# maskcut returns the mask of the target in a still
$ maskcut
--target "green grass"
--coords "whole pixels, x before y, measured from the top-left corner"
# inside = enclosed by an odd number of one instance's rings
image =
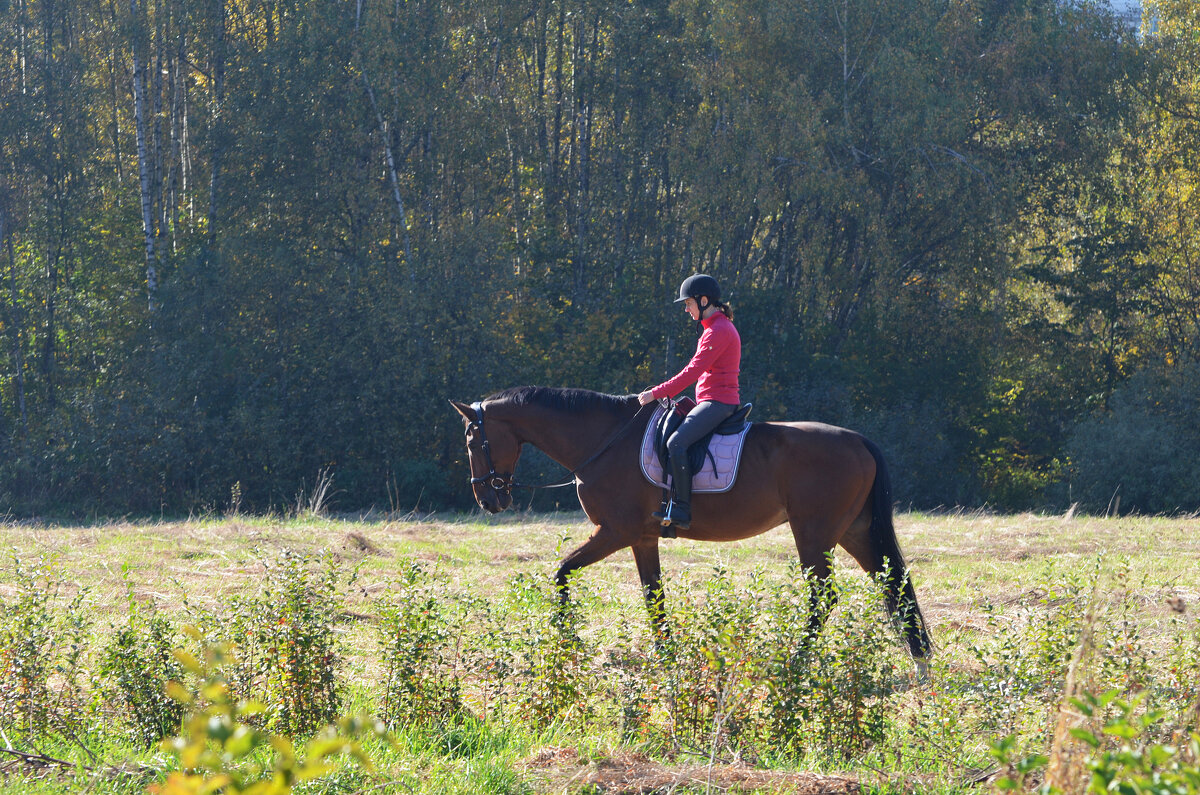
[[[582,646],[591,657],[577,662],[584,702],[546,724],[486,709],[476,680],[464,678],[466,713],[444,724],[398,726],[394,745],[370,741],[376,772],[348,768],[299,792],[582,792],[590,779],[601,792],[635,788],[696,792],[735,786],[754,792],[797,791],[813,785],[807,774],[833,774],[881,791],[969,791],[971,779],[991,765],[990,743],[1012,733],[1023,752],[1050,751],[1063,688],[1136,687],[1165,708],[1185,707],[1174,679],[1198,674],[1192,651],[1200,602],[1200,519],[913,513],[897,516],[898,533],[938,650],[932,684],[918,684],[891,634],[872,659],[897,668],[897,687],[877,697],[888,717],[881,735],[848,758],[831,748],[786,748],[719,737],[716,757],[706,740],[665,741],[662,701],[654,702],[641,735],[621,736],[619,709],[657,674],[643,666],[651,646],[633,559],[626,551],[587,569],[576,580]],[[375,633],[382,607],[394,601],[410,561],[425,563],[433,587],[487,604],[515,638],[542,625],[537,603],[500,615],[518,574],[544,587],[562,555],[592,531],[582,514],[346,519],[251,517],[149,523],[113,522],[81,526],[28,522],[0,525],[0,544],[25,561],[45,556],[59,580],[56,605],[83,594],[94,650],[128,617],[127,587],[142,611],[150,607],[177,626],[227,610],[233,598],[253,599],[263,588],[266,566],[284,550],[315,555],[329,550],[343,573],[358,572],[340,598],[336,633],[345,710],[374,712],[384,668]],[[754,539],[722,545],[673,540],[662,543],[668,603],[682,615],[703,620],[727,600],[725,619],[740,627],[758,627],[770,597],[786,586],[795,544],[785,527]],[[138,749],[123,740],[111,705],[100,704],[86,738],[49,737],[21,750],[61,758],[78,766],[64,772],[11,760],[0,792],[140,792],[171,763],[158,749]],[[882,617],[855,601],[868,583],[846,555],[838,555],[849,591],[833,621],[831,636],[860,620],[884,628]],[[1069,684],[1064,671],[1090,602],[1098,637],[1090,666]],[[727,673],[746,715],[763,692]],[[19,586],[12,564],[0,567],[0,599],[11,605]],[[731,656],[753,644],[736,638],[723,645],[694,641]],[[626,648],[644,662],[625,667],[601,660]],[[746,621],[731,620],[739,600],[754,602]],[[480,626],[461,630],[459,644],[475,644]],[[633,672],[635,681],[614,683],[623,672]]]

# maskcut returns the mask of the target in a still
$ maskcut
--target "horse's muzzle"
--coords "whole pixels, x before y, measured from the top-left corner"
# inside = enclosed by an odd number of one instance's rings
[[[512,495],[506,492],[493,492],[492,494],[479,498],[477,502],[481,509],[490,514],[496,514],[508,508],[512,503]]]

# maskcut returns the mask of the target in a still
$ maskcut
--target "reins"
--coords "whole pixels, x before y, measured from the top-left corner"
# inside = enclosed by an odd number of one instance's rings
[[[482,402],[474,402],[471,407],[477,418],[469,423],[467,432],[473,427],[478,428],[481,440],[481,446],[489,472],[484,476],[470,478],[469,482],[472,486],[481,483],[485,483],[495,490],[510,493],[512,489],[547,489],[567,487],[576,484],[580,472],[607,450],[628,431],[648,404],[640,406],[633,416],[608,438],[604,444],[580,464],[569,470],[570,479],[551,484],[523,484],[515,482],[513,473],[497,473],[491,458],[490,447],[484,428],[484,412]]]

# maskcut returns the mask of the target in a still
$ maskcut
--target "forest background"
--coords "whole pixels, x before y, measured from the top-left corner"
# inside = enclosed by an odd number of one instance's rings
[[[1200,509],[1200,80],[1200,9],[1194,0],[1156,0],[1141,33],[1092,3],[1015,0],[0,0],[0,511],[140,513],[280,509],[328,477],[335,508],[441,509],[470,506],[461,421],[445,400],[470,400],[522,383],[633,393],[677,370],[694,349],[694,328],[672,300],[682,277],[704,271],[721,280],[744,342],[742,385],[758,419],[813,419],[849,426],[875,438],[890,459],[901,504],[1067,507],[1168,512]],[[520,469],[528,480],[562,473],[550,461],[527,454]]]

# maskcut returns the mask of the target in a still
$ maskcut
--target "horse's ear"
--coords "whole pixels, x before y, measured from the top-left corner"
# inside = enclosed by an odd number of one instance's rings
[[[449,400],[450,404],[467,420],[474,420],[474,412],[469,405],[453,400]]]

